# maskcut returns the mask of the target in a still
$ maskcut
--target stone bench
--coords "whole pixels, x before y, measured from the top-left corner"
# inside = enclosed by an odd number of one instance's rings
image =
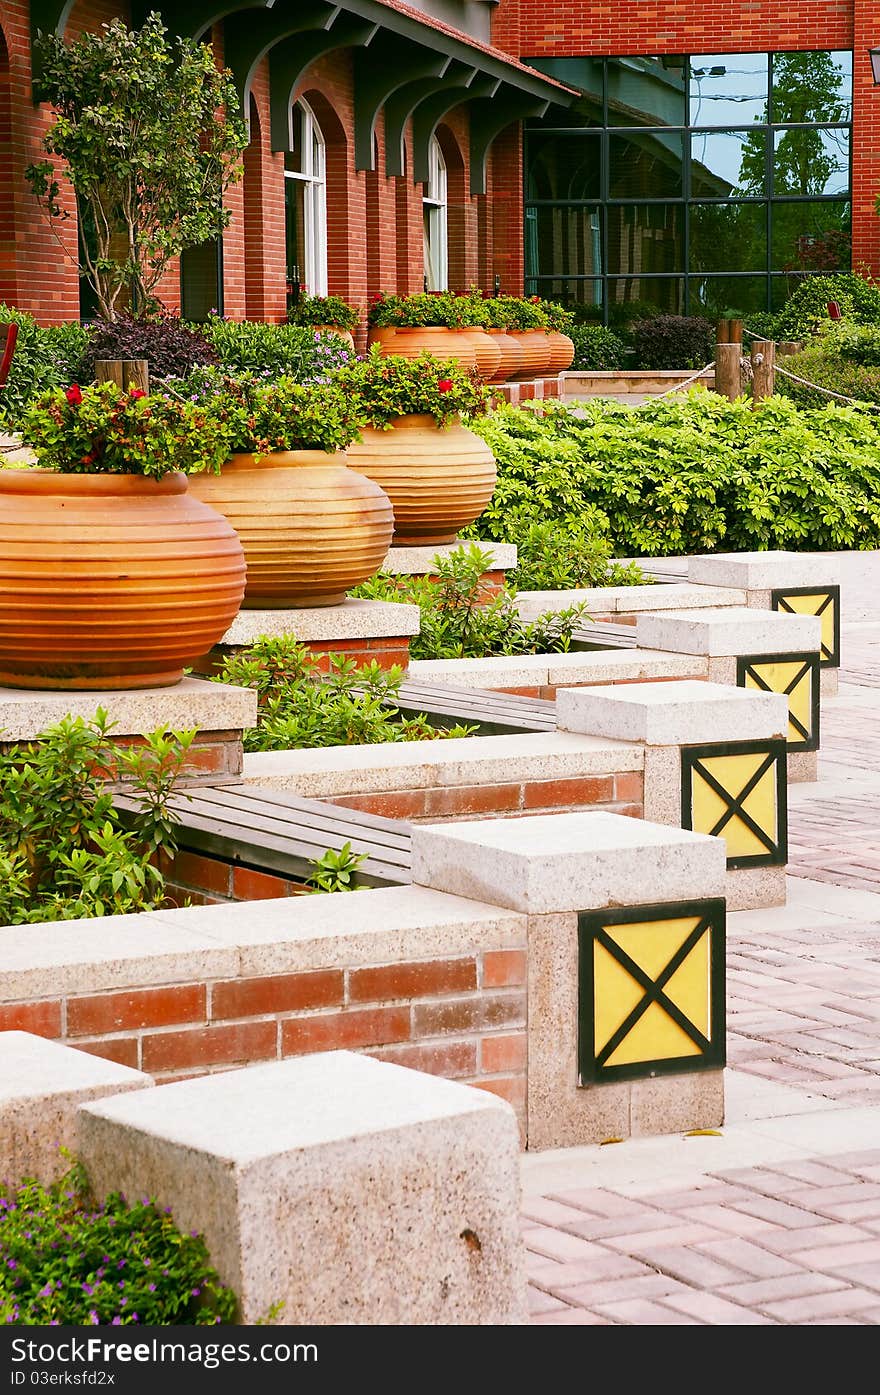
[[[203,1233],[213,1266],[238,1296],[240,1323],[265,1323],[274,1304],[283,1305],[274,1321],[287,1325],[514,1325],[527,1321],[524,1253],[519,1232],[519,1146],[515,1116],[508,1103],[463,1085],[340,1050],[159,1087],[141,1097],[120,1096],[80,1110],[78,1149],[97,1193],[150,1194],[170,1209],[178,1228]]]

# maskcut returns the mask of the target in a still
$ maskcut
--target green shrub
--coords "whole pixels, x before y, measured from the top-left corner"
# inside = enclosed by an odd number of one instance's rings
[[[803,407],[821,407],[831,400],[827,394],[786,377],[786,371],[837,394],[860,401],[880,403],[880,365],[856,360],[841,352],[841,347],[835,336],[824,336],[808,343],[799,353],[786,356],[779,362],[783,371],[776,373],[776,389],[778,393]],[[865,345],[864,353],[876,355],[876,346]]]
[[[844,322],[824,338],[824,345],[828,351],[837,353],[842,359],[874,367],[880,367],[880,323],[873,325],[857,325]]]
[[[313,871],[306,884],[311,894],[345,892],[362,889],[357,880],[357,871],[368,858],[368,853],[354,853],[350,841],[346,841],[338,850],[328,849],[321,856],[310,860]]]
[[[650,318],[638,321],[630,326],[629,335],[634,352],[633,362],[636,368],[650,370],[679,369],[699,369],[714,360],[715,329],[710,321],[702,317],[657,315]]]
[[[118,747],[109,738],[110,727],[106,712],[99,708],[93,720],[66,717],[33,742],[15,744],[0,753],[0,924],[18,924],[136,912],[160,907],[165,901],[164,879],[154,864],[157,853],[173,853],[175,821],[169,813],[168,800],[195,732],[152,732],[144,746]],[[131,779],[130,789],[141,798],[138,812],[124,817],[115,805],[109,779],[123,772]]]
[[[312,296],[306,295],[301,297],[288,312],[288,320],[291,324],[326,327],[331,326],[353,332],[359,323],[360,313],[357,307],[350,304],[339,296]]]
[[[871,278],[854,273],[837,273],[829,275],[814,275],[805,277],[789,297],[775,318],[775,338],[785,341],[800,340],[814,331],[817,326],[829,323],[828,302],[837,301],[844,319],[860,324],[880,324],[880,286]]]
[[[546,520],[573,521],[611,542],[614,556],[638,557],[752,549],[830,550],[880,547],[880,425],[874,416],[856,408],[833,406],[804,411],[780,396],[767,399],[754,410],[746,398],[734,402],[700,389],[632,407],[595,399],[580,403],[577,414],[562,405],[543,404],[537,409],[503,408],[471,424],[494,451],[499,476],[491,501],[476,525],[480,537],[511,541],[526,523]]]
[[[86,331],[75,322],[41,329],[31,315],[0,303],[0,323],[15,322],[18,326],[18,337],[6,385],[0,392],[0,421],[16,426],[29,402],[49,389],[65,387],[76,380],[87,339]]]
[[[623,368],[627,357],[627,346],[623,338],[612,330],[597,324],[575,323],[568,332],[575,345],[575,352],[571,367],[571,371],[608,371]]]
[[[285,750],[471,735],[472,727],[439,728],[422,716],[406,718],[395,701],[404,674],[400,666],[384,671],[375,661],[361,667],[343,656],[330,655],[330,673],[323,673],[320,660],[290,636],[275,638],[262,637],[246,650],[229,658],[212,680],[255,689],[258,707],[257,725],[244,732],[245,751]]]
[[[213,317],[199,327],[219,358],[220,365],[228,374],[254,373],[268,377],[289,376],[300,382],[324,381],[353,358],[349,346],[334,333],[319,334],[310,326],[295,324],[273,324],[251,321],[236,322]]]
[[[483,582],[484,574],[493,567],[493,554],[471,542],[444,556],[434,557],[436,575],[404,576],[379,573],[350,594],[368,598],[417,604],[421,613],[419,634],[409,644],[412,657],[430,659],[564,652],[569,649],[573,632],[588,618],[585,606],[574,606],[559,612],[547,612],[528,624],[521,619],[515,605],[515,591],[508,585],[499,591]]]
[[[215,369],[196,370],[180,388],[185,404],[204,413],[209,421],[224,431],[229,452],[262,455],[272,451],[319,450],[331,453],[340,452],[358,438],[364,419],[356,398],[333,383],[301,383],[286,374],[269,379],[246,373],[233,377]]]
[[[340,392],[344,392],[367,425],[380,430],[390,429],[401,416],[411,414],[429,415],[440,428],[459,415],[473,416],[486,411],[487,392],[476,369],[467,369],[456,360],[439,359],[426,351],[411,359],[400,355],[383,354],[378,345],[373,345],[365,358],[357,360],[341,370],[335,381]]]
[[[32,1180],[13,1188],[0,1187],[0,1323],[28,1326],[148,1325],[213,1325],[235,1321],[236,1296],[220,1282],[201,1236],[179,1232],[170,1214],[149,1198],[129,1203],[117,1192],[100,1202],[90,1194],[86,1173],[75,1163],[63,1178],[47,1188]]]
[[[538,521],[527,524],[511,536],[517,547],[517,566],[506,578],[515,591],[566,590],[582,588],[651,584],[652,579],[645,576],[635,563],[623,565],[612,560],[610,543],[605,536],[592,534],[579,522],[572,520],[565,523]]]

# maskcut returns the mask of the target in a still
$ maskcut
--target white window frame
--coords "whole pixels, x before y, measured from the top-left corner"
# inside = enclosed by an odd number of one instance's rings
[[[430,291],[444,291],[448,289],[448,190],[447,169],[438,138],[434,135],[431,139],[428,151],[428,178],[425,182],[423,200],[425,288]]]
[[[326,149],[325,141],[314,113],[302,98],[291,107],[290,129],[290,147],[294,149],[293,128],[293,107],[300,111],[301,150],[294,152],[299,155],[300,171],[285,170],[285,178],[300,181],[304,186],[303,207],[304,211],[303,243],[305,264],[301,269],[301,277],[308,295],[326,296],[328,292]]]

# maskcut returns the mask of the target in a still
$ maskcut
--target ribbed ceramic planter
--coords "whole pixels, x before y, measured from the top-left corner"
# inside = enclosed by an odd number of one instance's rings
[[[550,330],[548,335],[551,351],[550,363],[547,371],[553,376],[569,368],[574,359],[575,347],[573,340],[563,332],[556,330]]]
[[[391,503],[379,484],[349,466],[345,453],[329,454],[318,450],[275,451],[257,458],[248,454],[233,455],[216,476],[194,475],[190,483],[201,499],[223,514],[239,535],[247,563],[247,583],[243,604],[245,609],[317,607],[341,603],[347,591],[373,575],[380,568],[390,544],[394,523]]]
[[[30,468],[0,470],[0,684],[31,689],[125,689],[173,685],[182,679],[183,669],[218,642],[240,609],[245,587],[245,559],[240,541],[225,517],[194,496],[183,473],[157,480],[125,474],[68,474]]]
[[[516,330],[510,329],[509,333],[520,345],[523,351],[523,365],[516,375],[517,379],[529,379],[539,377],[547,373],[551,355],[551,350],[546,330]]]
[[[475,520],[490,501],[496,482],[496,462],[490,449],[482,439],[456,419],[445,427],[438,427],[430,415],[400,416],[390,430],[363,429],[361,442],[353,444],[347,452],[351,464],[381,486],[391,500],[395,520],[394,543],[416,545],[454,542],[459,530]]]
[[[489,333],[501,351],[501,360],[494,376],[490,381],[499,383],[512,381],[522,369],[524,362],[524,351],[519,341],[504,329],[489,329]]]
[[[501,348],[487,331],[481,327],[475,326],[459,332],[466,334],[474,344],[475,356],[475,366],[483,382],[487,383],[492,381],[500,366],[502,358]]]
[[[353,334],[349,330],[333,325],[328,324],[326,325],[314,325],[313,327],[316,332],[327,332],[332,333],[345,341],[353,352],[355,348],[355,343]]]
[[[436,326],[419,327],[394,327],[393,337],[379,339],[381,353],[410,358],[414,358],[427,351],[439,359],[454,359],[467,369],[476,366],[476,350],[473,341],[462,331]]]

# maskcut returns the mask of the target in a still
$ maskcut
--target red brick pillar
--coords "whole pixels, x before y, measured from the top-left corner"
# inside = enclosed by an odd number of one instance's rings
[[[880,7],[875,0],[854,0],[853,31],[853,170],[852,209],[853,232],[852,263],[854,271],[866,267],[875,275],[880,274],[880,222],[875,205],[880,186],[880,88],[874,85],[868,48],[880,45]]]

